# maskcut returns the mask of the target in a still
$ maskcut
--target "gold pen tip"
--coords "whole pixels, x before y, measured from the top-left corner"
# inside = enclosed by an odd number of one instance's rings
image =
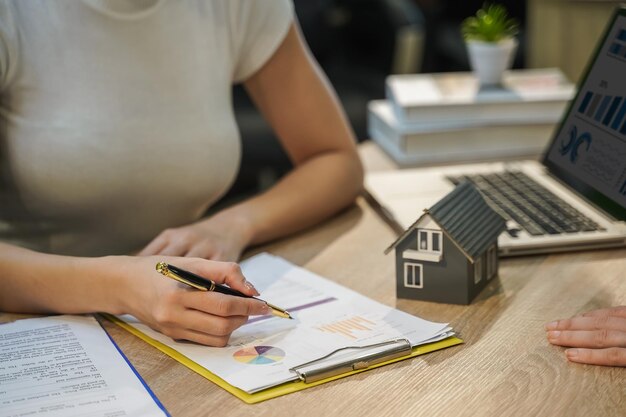
[[[158,262],[156,265],[156,270],[160,273],[165,275],[167,273],[168,269],[167,263],[163,262]]]

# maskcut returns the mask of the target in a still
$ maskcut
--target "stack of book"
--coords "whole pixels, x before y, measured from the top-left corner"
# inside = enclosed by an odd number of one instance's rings
[[[574,95],[575,87],[559,69],[548,69],[510,70],[505,76],[500,87],[481,87],[472,73],[450,73],[391,75],[386,80],[386,100],[373,100],[368,105],[368,132],[371,138],[401,166],[408,166],[457,161],[485,160],[512,157],[536,156],[543,150]]]

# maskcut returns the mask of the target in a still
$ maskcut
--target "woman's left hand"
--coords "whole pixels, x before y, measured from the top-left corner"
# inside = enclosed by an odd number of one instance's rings
[[[185,226],[166,229],[157,236],[144,248],[139,252],[138,256],[157,255],[195,257],[221,261],[237,261],[248,244],[250,239],[243,222],[228,218],[228,216],[217,214],[216,216]]]

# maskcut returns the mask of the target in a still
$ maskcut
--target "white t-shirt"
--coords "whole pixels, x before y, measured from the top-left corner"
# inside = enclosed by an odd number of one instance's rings
[[[239,168],[240,140],[232,109],[231,85],[249,77],[269,59],[285,37],[294,16],[290,0],[59,0],[52,1],[0,0],[0,240],[46,252],[79,255],[120,254],[139,249],[165,228],[187,224],[199,218],[205,210],[229,188]]]

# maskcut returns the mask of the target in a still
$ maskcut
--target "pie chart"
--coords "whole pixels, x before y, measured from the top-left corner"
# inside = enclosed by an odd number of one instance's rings
[[[254,365],[272,364],[281,361],[285,356],[285,352],[279,348],[271,346],[252,346],[250,347],[242,348],[234,353],[233,357],[236,361],[247,364]]]

